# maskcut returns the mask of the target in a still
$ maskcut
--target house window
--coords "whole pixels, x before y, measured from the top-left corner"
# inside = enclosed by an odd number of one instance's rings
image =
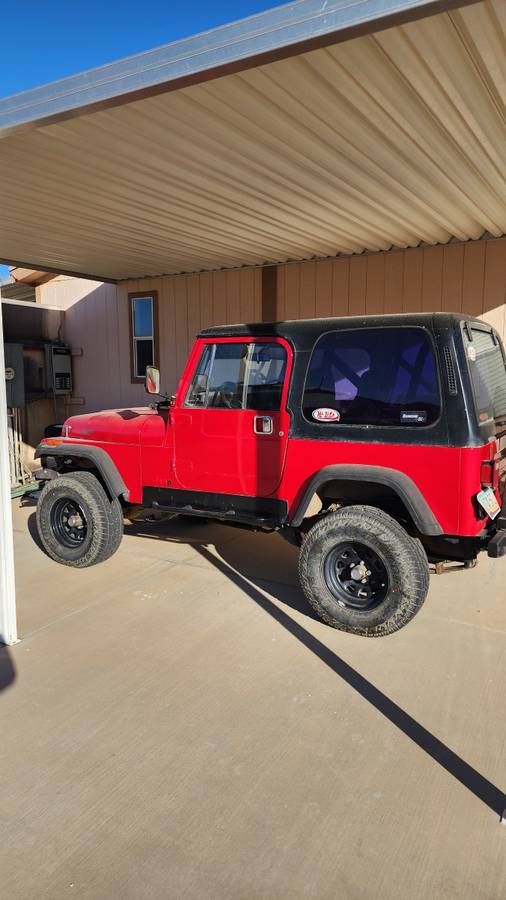
[[[139,382],[144,380],[147,365],[157,365],[158,346],[157,325],[157,296],[155,292],[141,294],[129,294],[130,315],[131,351],[131,370],[133,382]]]

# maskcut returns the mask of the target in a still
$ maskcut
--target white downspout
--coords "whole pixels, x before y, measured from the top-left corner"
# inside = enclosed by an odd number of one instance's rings
[[[5,361],[3,337],[2,306],[0,299],[0,643],[11,645],[17,642],[17,627],[12,518],[11,509],[9,457],[8,448],[7,415],[6,383],[5,378]]]

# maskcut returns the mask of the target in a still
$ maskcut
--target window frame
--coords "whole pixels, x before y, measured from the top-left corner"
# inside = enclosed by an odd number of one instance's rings
[[[438,349],[433,333],[425,325],[411,324],[399,325],[372,325],[365,328],[352,328],[330,329],[318,335],[311,348],[304,375],[303,388],[300,399],[300,412],[303,422],[312,426],[316,426],[320,429],[343,431],[347,429],[356,430],[374,430],[378,431],[385,430],[390,434],[396,432],[403,433],[410,430],[425,431],[435,428],[441,421],[446,400],[442,385],[439,354]],[[381,332],[388,328],[395,330],[420,330],[426,335],[433,354],[439,402],[439,412],[434,421],[425,425],[400,424],[374,424],[368,423],[336,422],[332,421],[326,422],[310,419],[304,414],[304,400],[310,368],[314,353],[320,341],[329,334],[340,334],[360,332],[364,330]]]
[[[159,368],[159,338],[158,315],[158,292],[155,290],[128,292],[128,304],[130,355],[130,372],[132,384],[144,384],[145,376],[140,376],[136,374],[136,365],[135,342],[139,340],[152,340],[153,346],[153,361],[152,365]],[[153,334],[149,337],[137,338],[134,333],[134,300],[149,299],[152,301],[152,314]]]
[[[197,410],[235,412],[264,412],[260,410],[253,410],[242,405],[240,409],[230,409],[226,407],[194,406],[188,403],[188,397],[198,367],[206,347],[211,345],[215,348],[220,344],[227,343],[244,344],[248,345],[248,361],[251,354],[251,348],[256,345],[268,343],[279,344],[284,348],[286,355],[286,360],[284,378],[280,399],[279,410],[269,412],[281,412],[286,409],[291,382],[293,359],[293,351],[287,340],[276,336],[267,337],[253,336],[239,336],[232,338],[207,336],[204,338],[200,338],[195,346],[193,355],[189,362],[191,362],[190,373],[186,379],[180,383],[176,396],[176,403],[179,408]],[[243,389],[243,404],[245,403],[249,379],[245,378]],[[211,364],[211,372],[214,361],[215,349],[213,349]]]

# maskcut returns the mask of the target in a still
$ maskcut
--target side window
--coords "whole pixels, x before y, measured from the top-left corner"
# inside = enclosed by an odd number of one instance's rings
[[[131,376],[133,382],[143,381],[147,365],[156,365],[157,342],[156,327],[157,320],[156,311],[157,297],[155,292],[148,294],[129,294],[131,346]]]
[[[246,366],[249,344],[232,342],[216,344],[211,370],[207,399],[207,406],[217,408],[239,409],[243,408],[243,397]]]
[[[251,348],[248,370],[246,404],[246,408],[262,411],[274,411],[280,409],[282,392],[285,378],[287,359],[287,351],[280,343],[256,343]]]
[[[264,342],[260,343],[231,342],[227,343],[206,344],[203,350],[185,400],[185,406],[228,409],[250,409],[262,411],[279,411],[287,364],[287,354],[285,348],[277,343]]]
[[[440,402],[436,365],[431,340],[422,328],[385,328],[333,332],[322,336],[314,348],[307,375],[303,401],[303,412],[306,419],[332,423],[398,426],[421,426],[431,424],[439,416]]]
[[[206,403],[210,369],[214,350],[214,345],[209,344],[204,347],[187,394],[185,404],[186,406],[205,407]]]

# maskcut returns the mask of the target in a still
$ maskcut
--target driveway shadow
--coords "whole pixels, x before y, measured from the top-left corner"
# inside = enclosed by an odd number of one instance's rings
[[[244,596],[255,603],[304,646],[397,729],[406,736],[457,781],[488,807],[499,819],[504,820],[506,805],[505,793],[438,738],[303,626],[289,615],[255,586],[251,570],[259,562],[241,553],[240,542],[224,536],[224,528],[213,523],[205,526],[201,521],[193,525],[175,520],[166,523],[154,525],[139,522],[125,527],[125,533],[191,544],[203,559],[219,571],[241,590]],[[260,579],[256,578],[259,588],[266,588],[286,605],[311,617],[311,610],[305,602],[301,591],[297,591],[290,583]],[[292,553],[283,553],[284,576],[292,580],[298,555],[295,547]],[[214,545],[219,556],[209,551],[209,545]],[[240,573],[243,568],[247,574]]]
[[[0,692],[11,686],[15,680],[16,676],[16,672],[9,650],[3,643],[2,635],[0,632]]]

